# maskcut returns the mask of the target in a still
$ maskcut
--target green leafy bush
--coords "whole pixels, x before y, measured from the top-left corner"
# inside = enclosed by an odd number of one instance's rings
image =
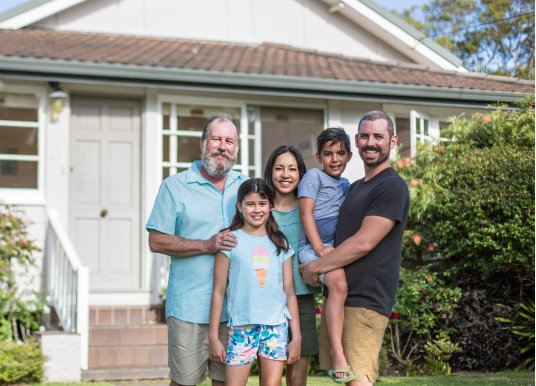
[[[452,330],[450,323],[456,305],[461,294],[461,289],[447,286],[438,273],[433,272],[427,266],[414,269],[401,269],[400,285],[386,336],[387,345],[390,349],[389,354],[392,363],[396,363],[399,371],[406,374],[429,373],[435,371],[435,367],[428,365],[426,360],[430,358],[430,364],[434,359],[431,350],[433,348],[449,348],[439,357],[443,358],[455,345],[448,346]]]
[[[510,318],[514,316],[514,307],[524,299],[534,299],[534,228],[534,160],[534,96],[529,96],[516,108],[500,108],[487,114],[452,118],[448,129],[441,132],[448,139],[429,146],[419,146],[416,157],[397,160],[395,168],[409,185],[412,203],[404,237],[403,266],[410,270],[420,266],[440,274],[447,288],[461,288],[464,295],[447,327],[433,338],[438,342],[445,334],[462,349],[463,353],[454,353],[451,362],[457,369],[474,370],[499,370],[516,365],[518,345],[514,332],[501,329],[497,317]],[[415,326],[399,324],[400,336],[408,336]],[[422,341],[413,336],[407,350],[414,346],[422,347]],[[399,292],[411,291],[402,279]],[[504,303],[507,307],[499,310],[498,303]],[[416,369],[413,357],[410,369]],[[424,355],[422,351],[414,350],[415,354]],[[418,304],[409,305],[418,309]]]
[[[515,316],[512,318],[498,317],[497,320],[504,323],[510,327],[515,335],[517,335],[521,346],[519,353],[521,358],[521,362],[518,368],[524,368],[534,370],[535,364],[535,306],[534,301],[530,300],[529,301],[520,303],[517,308]]]
[[[45,359],[37,342],[30,338],[24,345],[17,342],[0,342],[0,384],[31,382],[40,382],[44,375],[43,366]]]
[[[40,381],[43,376],[43,365],[45,359],[38,344],[31,337],[31,332],[39,328],[39,319],[43,309],[42,297],[38,294],[18,285],[17,278],[36,264],[32,253],[37,249],[29,239],[25,224],[22,219],[5,208],[0,210],[0,384]]]
[[[32,331],[36,330],[39,326],[39,318],[44,306],[42,296],[19,286],[16,278],[36,265],[33,252],[37,250],[33,242],[28,239],[28,233],[24,221],[6,208],[2,208],[0,212],[0,341],[25,341]]]

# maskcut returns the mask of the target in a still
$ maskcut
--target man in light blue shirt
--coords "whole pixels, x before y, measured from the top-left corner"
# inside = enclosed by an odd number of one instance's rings
[[[207,370],[214,386],[224,385],[224,365],[210,362],[208,347],[208,328],[213,279],[214,255],[217,251],[231,250],[236,244],[236,237],[228,231],[219,231],[229,225],[235,213],[236,196],[239,186],[248,177],[232,170],[239,149],[238,126],[232,118],[225,114],[217,114],[207,118],[200,143],[202,160],[194,162],[188,170],[166,178],[162,183],[146,226],[149,233],[150,251],[169,255],[171,260],[166,300],[166,319],[168,326],[168,362],[170,369],[171,386],[186,385],[196,385],[205,379]],[[219,334],[222,342],[226,343],[227,328],[223,322]],[[222,322],[228,319],[224,313]]]

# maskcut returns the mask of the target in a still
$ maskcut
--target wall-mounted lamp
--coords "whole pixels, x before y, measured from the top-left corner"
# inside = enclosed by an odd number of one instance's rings
[[[59,82],[49,82],[50,87],[54,90],[49,94],[49,96],[51,103],[51,120],[54,122],[58,120],[59,116],[64,109],[67,97],[67,93],[64,92],[60,87]]]

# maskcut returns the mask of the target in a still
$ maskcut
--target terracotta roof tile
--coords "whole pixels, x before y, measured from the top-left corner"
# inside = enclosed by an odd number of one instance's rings
[[[472,73],[462,74],[447,71],[433,70],[419,65],[388,63],[365,60],[301,49],[275,44],[248,45],[235,43],[200,41],[57,31],[37,29],[26,29],[22,30],[0,30],[0,57],[14,57],[117,64],[236,73],[287,76],[381,83],[414,85],[453,88],[529,93],[534,93],[534,82],[511,78]]]

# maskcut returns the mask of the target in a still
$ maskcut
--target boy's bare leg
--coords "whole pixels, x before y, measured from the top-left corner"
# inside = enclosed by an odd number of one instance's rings
[[[342,338],[344,318],[344,305],[347,294],[347,286],[345,273],[343,269],[338,269],[324,274],[324,284],[329,288],[329,295],[326,301],[324,309],[326,320],[330,345],[330,351],[332,359],[332,369],[337,370],[343,370],[348,366],[344,353],[342,343]],[[337,378],[343,378],[351,374],[341,373],[334,373]]]

